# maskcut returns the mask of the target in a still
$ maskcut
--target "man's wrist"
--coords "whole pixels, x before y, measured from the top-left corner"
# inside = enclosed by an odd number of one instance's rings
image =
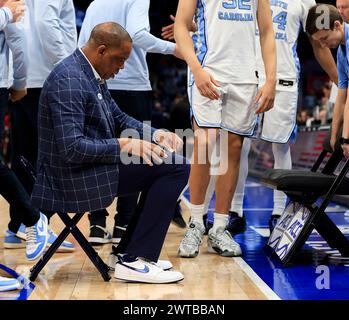
[[[277,79],[276,81],[276,77],[266,77],[266,79],[265,83],[267,83],[272,85],[276,85]]]

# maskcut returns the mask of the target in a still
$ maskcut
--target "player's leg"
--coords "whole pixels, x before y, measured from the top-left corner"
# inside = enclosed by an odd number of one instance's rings
[[[241,254],[241,249],[226,228],[228,223],[229,215],[228,215],[238,179],[241,151],[244,136],[252,135],[256,124],[257,118],[255,113],[256,107],[254,101],[257,91],[257,85],[243,85],[231,84],[227,87],[226,96],[222,105],[222,127],[220,139],[220,171],[217,176],[216,189],[216,204],[213,227],[210,230],[208,236],[208,246],[215,251],[224,256],[237,256]]]
[[[191,109],[193,117],[194,139],[194,149],[191,164],[191,169],[189,181],[190,199],[190,219],[189,226],[182,241],[181,241],[178,252],[181,257],[195,257],[199,253],[199,249],[205,230],[203,218],[205,211],[205,200],[206,192],[210,179],[210,154],[217,138],[217,129],[213,127],[219,127],[221,120],[220,106],[220,101],[213,101],[201,96],[195,85],[189,89],[190,93],[189,95],[191,104]]]
[[[292,169],[292,163],[289,143],[284,144],[274,143],[273,142],[272,147],[274,158],[274,169]],[[281,191],[274,190],[274,205],[272,214],[269,223],[270,230],[272,230],[276,224],[278,219],[284,211],[286,205],[287,197],[285,193]]]
[[[248,157],[251,145],[251,139],[245,138],[243,144],[241,153],[240,162],[239,176],[236,188],[229,213],[230,217],[229,222],[227,228],[232,235],[235,235],[244,232],[246,228],[246,220],[243,214],[243,206],[244,194],[245,186],[248,174]]]
[[[298,92],[295,84],[295,88],[289,91],[277,90],[275,98],[274,108],[264,114],[263,127],[261,133],[261,139],[272,142],[272,147],[274,158],[274,169],[292,169],[292,163],[290,149],[290,139],[295,129],[296,121],[297,104]],[[271,232],[277,221],[285,207],[287,198],[285,194],[282,192],[275,190],[274,193],[274,206],[272,214],[269,220],[269,225]]]
[[[209,230],[208,237],[208,248],[210,252],[216,252],[223,256],[236,256],[241,255],[241,248],[234,240],[226,229],[228,222],[231,202],[236,186],[238,178],[241,149],[243,141],[243,137],[235,134],[222,131],[221,136],[221,167],[227,169],[217,176],[216,187],[216,202],[213,227]]]

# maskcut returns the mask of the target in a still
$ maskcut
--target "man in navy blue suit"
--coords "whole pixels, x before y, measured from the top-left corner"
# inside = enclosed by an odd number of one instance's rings
[[[183,276],[180,272],[164,271],[164,265],[157,261],[172,217],[177,200],[187,183],[189,172],[189,166],[184,159],[173,152],[182,146],[182,140],[175,134],[161,130],[156,130],[134,119],[121,111],[110,95],[105,80],[115,76],[124,65],[132,50],[132,40],[126,30],[116,23],[108,22],[96,26],[92,31],[89,41],[82,49],[78,49],[56,66],[45,82],[40,99],[38,120],[39,146],[37,169],[38,172],[32,195],[32,203],[40,209],[59,212],[84,212],[98,210],[108,207],[116,197],[142,191],[137,213],[134,217],[117,249],[118,258],[115,267],[115,277],[121,280],[154,283],[167,283],[182,280]],[[132,139],[129,130],[125,138],[116,138],[116,132],[121,132],[126,129],[133,129]]]

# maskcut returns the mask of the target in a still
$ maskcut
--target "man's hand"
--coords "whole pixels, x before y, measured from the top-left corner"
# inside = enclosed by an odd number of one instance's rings
[[[344,156],[347,160],[349,157],[349,144],[344,144],[342,145],[343,153]]]
[[[162,130],[157,130],[155,133],[155,141],[161,146],[167,150],[171,152],[175,152],[179,150],[183,147],[183,142],[181,138],[177,135],[175,133]]]
[[[27,95],[27,90],[26,88],[17,90],[12,88],[10,88],[9,93],[9,97],[12,102],[16,102],[21,100],[23,97]]]
[[[219,83],[207,72],[201,68],[193,74],[195,79],[195,83],[201,95],[208,98],[212,100],[218,100],[220,96],[220,95],[216,88],[214,87],[220,87]]]
[[[161,35],[163,39],[168,40],[174,40],[174,23],[173,23],[171,24],[166,26],[162,28],[162,33]],[[197,28],[197,27],[194,21],[192,23],[191,30],[189,31],[193,32],[196,32]],[[170,19],[174,22],[175,22],[175,16],[171,15],[170,14]]]
[[[153,162],[160,164],[163,163],[163,159],[168,157],[164,149],[157,145],[153,143],[143,140],[137,139],[122,138],[118,139],[120,146],[121,152],[130,154],[138,157],[143,159],[148,165],[153,166]]]
[[[174,23],[171,24],[166,26],[162,28],[162,32],[161,35],[163,39],[168,40],[173,40],[174,38]],[[175,22],[175,17],[172,15],[170,15],[170,19],[174,22]]]
[[[270,81],[265,83],[265,84],[258,93],[254,102],[259,104],[259,105],[256,111],[256,114],[266,112],[273,108],[274,104],[275,94],[275,81]]]
[[[26,8],[25,4],[23,0],[4,0],[6,1],[2,1],[3,5],[3,7],[6,7],[10,9],[12,13],[13,17],[12,23],[14,23],[21,19],[24,15]]]

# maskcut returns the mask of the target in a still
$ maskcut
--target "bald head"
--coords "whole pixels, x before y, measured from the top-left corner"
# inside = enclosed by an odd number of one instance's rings
[[[90,38],[86,45],[81,49],[89,61],[98,73],[102,79],[108,79],[114,77],[119,71],[119,70],[124,68],[124,64],[131,54],[132,48],[132,39],[125,29],[118,24],[113,22],[105,22],[94,27],[91,33]]]
[[[123,27],[116,23],[112,22],[105,22],[95,26],[92,31],[87,45],[96,48],[102,45],[109,47],[117,48],[121,46],[124,42],[128,42],[132,43],[132,39],[128,33]]]

